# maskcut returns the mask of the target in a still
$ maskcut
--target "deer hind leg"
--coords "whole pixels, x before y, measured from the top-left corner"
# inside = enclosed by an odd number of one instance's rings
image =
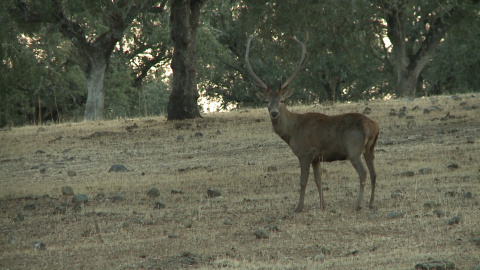
[[[306,160],[300,160],[301,171],[300,182],[300,197],[298,205],[294,212],[298,213],[302,211],[304,207],[304,201],[306,188],[308,181],[310,166],[310,161]]]
[[[352,164],[354,168],[355,168],[359,175],[360,180],[360,184],[358,196],[357,201],[355,208],[357,211],[361,209],[361,205],[363,197],[364,190],[366,179],[366,175],[367,173],[361,161],[360,156],[356,156],[351,158],[350,159]]]
[[[369,172],[371,181],[371,195],[370,199],[369,208],[373,208],[374,204],[375,197],[376,179],[376,173],[373,160],[374,160],[374,157],[372,152],[369,149],[365,151],[364,156]]]
[[[324,210],[326,205],[325,205],[323,193],[321,177],[320,164],[319,160],[316,160],[312,162],[313,169],[315,182],[317,186],[319,194],[320,203],[320,207],[323,211]]]

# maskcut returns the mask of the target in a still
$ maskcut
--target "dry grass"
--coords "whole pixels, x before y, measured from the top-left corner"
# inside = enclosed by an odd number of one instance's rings
[[[348,161],[323,164],[326,173],[322,176],[329,189],[325,191],[326,211],[320,211],[317,192],[312,178],[308,186],[304,212],[293,216],[288,215],[298,203],[299,173],[298,161],[285,143],[273,132],[265,109],[209,115],[196,121],[167,122],[161,117],[100,122],[70,123],[42,127],[30,126],[0,131],[0,269],[162,269],[196,267],[202,268],[291,269],[305,268],[344,269],[412,269],[416,263],[432,259],[453,261],[459,269],[469,269],[480,263],[479,247],[474,240],[480,236],[480,140],[478,136],[480,129],[479,109],[466,109],[450,97],[435,97],[413,101],[375,101],[368,104],[372,109],[370,117],[379,123],[381,132],[376,150],[377,185],[376,212],[365,208],[359,212],[353,211],[358,187],[357,174]],[[338,104],[334,106],[292,107],[297,112],[316,111],[332,114],[363,111],[365,104]],[[61,196],[62,186],[71,186],[76,193],[88,194],[90,201],[79,211],[75,211],[70,197]],[[391,108],[398,109],[407,106],[407,115],[413,116],[414,120],[388,115]],[[272,229],[269,239],[256,239],[253,232],[260,229]],[[110,165],[122,163],[130,170],[126,172],[108,172]],[[480,98],[464,95],[465,106],[480,105]],[[207,198],[208,187],[219,189],[223,196],[219,198]],[[160,190],[160,197],[152,199],[147,196],[147,191],[154,186]],[[445,220],[457,215],[463,217],[458,225],[448,225]],[[403,218],[389,219],[385,216],[392,211],[404,212]],[[434,105],[444,109],[423,115],[423,109]],[[125,201],[113,202],[110,198],[120,191],[125,197]],[[32,249],[34,241],[43,241],[47,250]],[[404,198],[391,199],[391,193],[398,189]],[[163,201],[167,207],[154,209],[154,201]],[[436,209],[445,211],[446,216],[440,218],[432,212]],[[431,174],[419,174],[420,168],[432,168]],[[24,210],[24,205],[36,203],[36,210]],[[61,204],[66,206],[66,213],[54,213]],[[368,199],[371,186],[367,183],[364,206]],[[459,169],[446,168],[450,163],[458,163]],[[18,214],[24,214],[24,221],[14,221]],[[100,191],[105,193],[105,199],[95,198]],[[172,189],[181,190],[183,194],[171,194]],[[405,171],[413,171],[415,176],[405,176]],[[463,198],[466,192],[473,194],[472,198]],[[266,170],[275,165],[278,171]],[[417,104],[422,110],[412,111]],[[185,141],[176,141],[180,134]],[[451,117],[443,120],[448,111]],[[69,170],[77,174],[69,177]],[[202,137],[194,136],[201,131]]]

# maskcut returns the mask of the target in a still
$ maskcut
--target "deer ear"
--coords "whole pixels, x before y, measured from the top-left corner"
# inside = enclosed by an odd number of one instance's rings
[[[292,88],[288,88],[284,90],[283,90],[281,94],[284,99],[288,99],[289,98],[293,95],[294,91],[294,89]]]

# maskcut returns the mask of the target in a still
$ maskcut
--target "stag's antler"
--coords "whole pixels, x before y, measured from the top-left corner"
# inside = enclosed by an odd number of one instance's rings
[[[290,78],[287,79],[281,86],[280,91],[282,91],[288,87],[288,86],[293,80],[297,75],[302,68],[305,62],[306,58],[306,44],[308,40],[308,32],[307,35],[306,39],[304,43],[300,42],[296,37],[291,38],[302,46],[302,53],[300,62],[297,68]]]
[[[254,73],[250,64],[249,60],[249,56],[250,45],[253,38],[252,36],[248,38],[245,56],[246,66],[247,70],[254,80],[257,86],[261,87],[262,88],[266,91],[268,91],[269,87]]]
[[[303,43],[294,37],[292,39],[298,43],[302,46],[302,53],[299,65],[295,71],[280,87],[279,91],[281,92],[287,88],[288,86],[293,80],[297,75],[302,68],[305,62],[306,58],[306,45],[305,45],[308,40],[308,32],[307,35],[305,42]],[[253,78],[256,85],[262,88],[268,92],[269,88],[253,71],[249,61],[249,56],[250,45],[253,38],[254,37],[249,37],[247,43],[245,56],[246,66],[247,70],[252,78]]]

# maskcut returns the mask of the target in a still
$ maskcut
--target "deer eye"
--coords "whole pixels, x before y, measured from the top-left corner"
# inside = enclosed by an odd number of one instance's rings
[[[281,102],[279,103],[282,103],[283,105],[284,101],[283,99],[279,101]]]

